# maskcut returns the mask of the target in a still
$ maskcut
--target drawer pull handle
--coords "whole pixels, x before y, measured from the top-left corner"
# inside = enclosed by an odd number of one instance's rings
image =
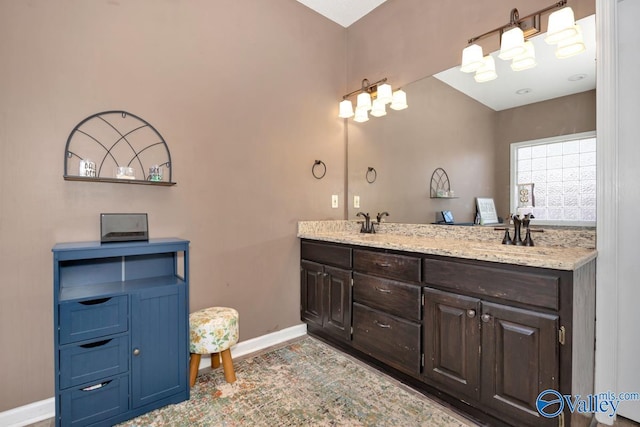
[[[391,328],[391,325],[387,324],[385,324],[381,323],[376,320],[374,320],[374,322],[378,327],[388,329],[386,328]]]
[[[104,387],[109,384],[112,380],[97,384],[83,388],[81,390],[86,392],[91,391],[93,391]]]
[[[491,320],[491,316],[488,314],[484,314],[481,316],[481,320],[486,323],[490,321]]]
[[[382,263],[376,262],[375,264],[380,267],[383,268],[387,268],[391,267],[391,264],[389,263]]]
[[[92,343],[80,345],[81,348],[85,348],[85,349],[98,347],[107,344],[113,340],[111,339],[106,339],[108,340],[104,340]]]
[[[467,316],[470,318],[474,318],[476,315],[476,311],[472,309],[468,309],[470,310],[467,310]]]
[[[133,351],[133,355],[136,356],[137,356],[141,353],[140,349],[136,348]]]
[[[95,305],[104,303],[110,300],[112,298],[99,298],[101,299],[97,299],[85,301],[81,301],[80,304],[85,305]]]
[[[380,292],[382,293],[389,294],[392,292],[391,290],[377,287],[375,289]]]

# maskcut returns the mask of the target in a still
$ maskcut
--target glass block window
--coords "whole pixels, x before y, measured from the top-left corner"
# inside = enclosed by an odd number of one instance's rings
[[[512,212],[521,214],[533,213],[537,223],[573,225],[594,225],[596,220],[596,139],[595,132],[584,133],[511,144],[511,202]]]

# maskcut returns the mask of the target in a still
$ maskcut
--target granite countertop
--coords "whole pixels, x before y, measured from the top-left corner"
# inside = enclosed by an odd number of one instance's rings
[[[596,258],[597,254],[595,248],[583,247],[537,246],[531,247],[507,245],[501,245],[501,235],[490,241],[484,239],[481,231],[463,230],[456,226],[452,233],[443,233],[437,228],[432,231],[428,228],[421,227],[419,232],[405,228],[403,233],[386,232],[382,230],[376,234],[362,234],[352,227],[318,226],[319,222],[307,222],[299,224],[298,234],[299,238],[402,251],[503,263],[563,270],[574,270]],[[460,236],[454,235],[461,232]],[[471,229],[475,227],[463,227]]]

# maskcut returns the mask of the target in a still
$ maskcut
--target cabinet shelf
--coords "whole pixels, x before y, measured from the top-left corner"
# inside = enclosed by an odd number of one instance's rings
[[[455,197],[447,196],[432,196],[429,198],[434,199],[457,199],[460,197],[454,196]]]
[[[103,298],[128,292],[158,287],[167,286],[186,285],[185,281],[179,277],[175,276],[163,276],[158,277],[121,281],[100,283],[81,286],[73,286],[61,287],[60,292],[59,301],[62,302],[72,300],[77,300],[89,298]]]

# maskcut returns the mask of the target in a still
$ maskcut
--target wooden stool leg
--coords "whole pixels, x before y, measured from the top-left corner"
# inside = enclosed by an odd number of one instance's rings
[[[196,378],[198,373],[201,356],[202,355],[198,354],[191,353],[190,356],[190,366],[189,370],[190,374],[190,387],[193,387],[196,381]]]
[[[211,353],[211,368],[214,369],[219,368],[220,366],[220,354],[218,353]]]
[[[230,349],[228,349],[221,352],[224,374],[225,378],[228,383],[234,383],[236,380]]]

